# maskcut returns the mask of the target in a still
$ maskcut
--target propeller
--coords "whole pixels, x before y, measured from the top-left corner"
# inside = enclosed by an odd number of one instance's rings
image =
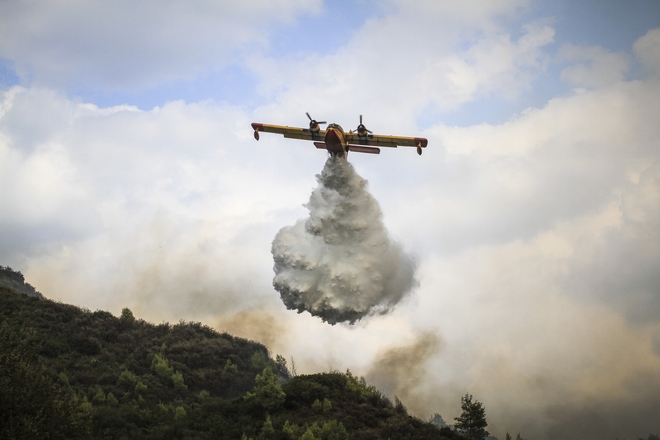
[[[367,135],[368,134],[366,133],[373,134],[373,132],[367,129],[365,125],[363,124],[362,119],[362,115],[360,115],[359,120],[360,118],[360,122],[358,126],[356,131],[357,131],[358,136],[362,136],[363,137]]]
[[[308,112],[306,112],[306,114],[310,121],[309,125],[309,129],[314,132],[318,132],[320,128],[319,125],[323,124],[327,124],[327,122],[325,121],[317,121],[312,118]]]

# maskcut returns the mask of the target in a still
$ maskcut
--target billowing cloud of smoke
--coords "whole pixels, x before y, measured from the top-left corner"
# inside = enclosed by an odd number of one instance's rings
[[[420,387],[426,385],[428,371],[426,367],[427,361],[441,350],[443,344],[439,336],[431,332],[426,332],[411,344],[406,346],[392,347],[379,354],[370,368],[366,376],[367,380],[391,398],[396,395],[411,410],[413,414],[426,416],[433,406],[430,402],[425,399]]]
[[[256,310],[248,311],[244,310],[235,314],[223,317],[218,320],[215,327],[222,331],[226,331],[232,335],[248,339],[257,341],[263,344],[273,353],[278,353],[283,349],[282,345],[282,341],[287,339],[288,327],[286,321],[282,319],[274,313],[263,310]]]
[[[351,164],[341,159],[329,158],[322,172],[317,176],[318,186],[313,192],[306,206],[310,212],[309,218],[283,228],[277,234],[272,245],[275,275],[273,285],[280,292],[282,300],[287,307],[300,313],[306,311],[333,325],[339,322],[354,323],[368,314],[385,314],[416,285],[414,260],[404,253],[399,245],[390,240],[381,220],[381,211],[377,202],[366,189],[367,182],[357,174]]]

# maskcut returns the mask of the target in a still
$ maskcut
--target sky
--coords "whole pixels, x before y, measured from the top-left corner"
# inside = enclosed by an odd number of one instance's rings
[[[460,397],[468,392],[484,404],[490,432],[502,439],[508,431],[534,440],[639,438],[660,432],[660,70],[660,0],[465,1],[342,0],[198,1],[37,2],[6,0],[0,3],[0,264],[19,270],[48,298],[118,315],[124,307],[150,322],[192,320],[267,344],[271,352],[294,360],[298,373],[351,369],[426,420],[438,412],[450,423],[460,412]],[[366,126],[375,133],[427,137],[428,147],[420,158],[412,148],[386,149],[379,156],[352,154],[349,159],[379,204],[389,236],[417,261],[417,287],[389,313],[333,326],[307,314],[287,310],[274,288],[271,244],[278,230],[308,215],[305,206],[328,156],[307,143],[266,134],[254,141],[250,122],[306,126],[306,114],[352,129],[363,115]]]

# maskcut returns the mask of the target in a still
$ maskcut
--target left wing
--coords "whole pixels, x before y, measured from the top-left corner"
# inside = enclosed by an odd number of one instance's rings
[[[320,130],[313,131],[308,128],[303,128],[284,126],[256,123],[251,123],[252,127],[254,130],[254,136],[256,140],[259,140],[259,132],[267,132],[281,134],[286,138],[290,138],[303,140],[314,141],[323,140],[325,136],[325,130]]]

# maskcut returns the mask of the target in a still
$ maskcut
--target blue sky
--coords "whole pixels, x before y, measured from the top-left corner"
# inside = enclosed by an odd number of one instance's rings
[[[117,314],[124,306],[150,321],[196,320],[267,344],[276,353],[295,358],[299,373],[348,368],[372,381],[389,396],[397,395],[415,415],[426,418],[439,411],[447,421],[458,415],[460,398],[467,391],[485,403],[490,431],[502,439],[508,430],[533,439],[639,438],[658,431],[657,408],[660,391],[660,209],[660,2],[654,0],[558,2],[511,0],[480,2],[279,0],[242,2],[116,2],[0,3],[0,259],[0,263],[18,269],[49,298]],[[255,142],[249,122],[305,125],[305,112],[353,129],[361,113],[374,133],[427,137],[430,143],[422,157],[403,147],[377,156],[352,154],[350,160],[379,203],[388,233],[416,258],[419,287],[391,313],[348,325],[330,326],[313,317],[287,311],[273,287],[271,243],[278,230],[308,215],[304,207],[327,156],[306,143],[265,135]]]
[[[552,56],[563,44],[596,45],[611,51],[627,51],[646,30],[660,25],[660,5],[655,0],[642,0],[631,2],[608,0],[576,2],[563,1],[551,2],[531,2],[507,20],[508,31],[514,36],[521,33],[523,24],[536,20],[549,21],[555,30],[554,42],[546,48]],[[192,78],[177,78],[159,81],[154,85],[136,88],[130,84],[107,87],[90,84],[69,83],[65,90],[68,95],[101,106],[128,104],[147,110],[173,100],[193,102],[211,99],[253,109],[261,104],[265,98],[254,93],[259,78],[245,65],[243,57],[238,56],[225,67],[213,70],[209,63],[192,74]],[[363,1],[338,1],[318,6],[316,10],[301,13],[300,17],[289,23],[274,23],[267,27],[268,40],[262,44],[251,45],[252,50],[277,58],[303,58],[307,55],[323,55],[332,53],[349,42],[366,20],[385,15],[390,8],[383,2]],[[540,106],[551,97],[566,90],[566,85],[561,83],[557,77],[564,63],[554,59],[545,71],[539,73],[533,90],[514,101],[492,98],[497,102],[487,103],[470,103],[461,111],[442,116],[457,124],[484,122],[503,122],[502,118],[530,106]],[[0,65],[0,83],[5,87],[21,84],[31,84],[35,78],[28,73],[22,77],[17,73],[14,60],[5,57]]]

